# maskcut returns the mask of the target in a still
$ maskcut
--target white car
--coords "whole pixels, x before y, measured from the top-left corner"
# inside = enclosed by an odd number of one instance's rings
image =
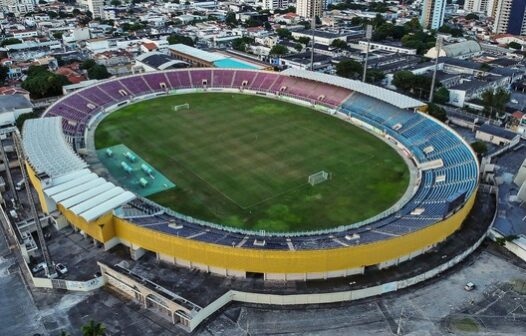
[[[55,268],[60,274],[64,274],[68,272],[68,271],[67,267],[63,264],[61,263],[57,263],[59,264],[56,264]]]
[[[32,272],[35,273],[39,272],[47,268],[47,266],[45,262],[42,262],[38,264],[32,268]]]
[[[464,288],[467,291],[472,291],[476,287],[474,283],[470,282],[466,283],[466,284]]]

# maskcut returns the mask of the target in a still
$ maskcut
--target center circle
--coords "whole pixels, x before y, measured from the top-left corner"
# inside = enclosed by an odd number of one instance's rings
[[[214,223],[246,230],[264,230],[268,232],[297,232],[329,229],[358,222],[374,216],[389,208],[403,196],[409,184],[410,174],[406,162],[394,149],[374,135],[341,120],[310,108],[279,100],[246,94],[213,92],[174,95],[138,102],[113,112],[102,120],[95,130],[95,143],[99,158],[115,180],[129,189],[163,206],[183,214]]]

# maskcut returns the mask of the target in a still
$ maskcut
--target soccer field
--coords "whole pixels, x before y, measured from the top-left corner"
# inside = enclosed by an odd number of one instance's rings
[[[97,128],[95,137],[97,149],[120,144],[126,145],[175,184],[175,188],[149,196],[151,200],[185,214],[221,224],[248,229],[272,231],[299,231],[324,229],[353,223],[373,216],[393,205],[405,192],[409,179],[409,171],[403,159],[386,144],[372,135],[342,121],[308,108],[257,96],[225,93],[201,93],[164,97],[127,106],[105,118]],[[309,175],[323,170],[331,173],[328,181],[312,186],[308,182]],[[173,106],[189,103],[190,108],[174,111]]]

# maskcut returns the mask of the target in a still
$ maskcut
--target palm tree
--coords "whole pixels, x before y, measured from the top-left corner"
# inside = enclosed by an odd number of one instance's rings
[[[81,327],[81,330],[83,334],[83,336],[101,336],[105,335],[105,326],[101,323],[90,320],[89,322]]]

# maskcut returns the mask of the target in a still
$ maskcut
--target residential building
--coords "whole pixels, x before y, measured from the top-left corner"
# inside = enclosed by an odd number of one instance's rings
[[[420,21],[423,27],[430,29],[436,29],[440,28],[443,24],[446,4],[446,0],[424,0],[423,5],[422,13]]]
[[[91,13],[92,13],[94,18],[100,18],[104,16],[104,0],[82,0],[82,3],[86,5]]]
[[[494,9],[497,1],[499,0],[466,0],[464,4],[464,10],[467,12],[472,12],[483,13],[488,16],[493,17],[494,13]]]
[[[499,34],[503,34],[507,33],[515,35],[526,35],[526,24],[525,20],[526,14],[526,1],[522,0],[498,0],[498,4],[496,9],[495,20],[493,28],[493,32]]]
[[[1,11],[7,13],[13,13],[17,16],[34,11],[36,4],[36,0],[0,0]]]
[[[289,0],[261,0],[261,3],[260,1],[263,10],[273,10],[277,9],[284,8],[288,7],[289,3]]]
[[[296,5],[296,14],[303,17],[310,18],[314,15],[321,17],[325,6],[325,0],[297,0]]]

